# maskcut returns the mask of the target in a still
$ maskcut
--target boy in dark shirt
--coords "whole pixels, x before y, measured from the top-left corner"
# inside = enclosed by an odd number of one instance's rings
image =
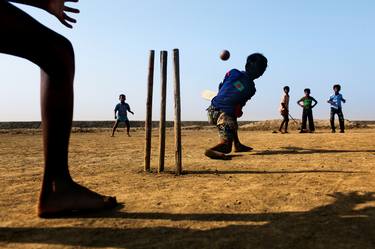
[[[307,131],[307,126],[306,128],[307,122],[307,118],[309,122],[309,131],[314,133],[315,129],[312,109],[316,106],[318,102],[311,96],[310,95],[311,91],[309,88],[305,88],[307,89],[304,89],[305,96],[300,99],[297,103],[297,104],[303,108],[302,121],[302,125],[300,133],[306,133]]]
[[[234,69],[228,72],[219,88],[217,96],[212,99],[210,108],[217,110],[218,114],[215,123],[219,130],[220,142],[215,146],[206,150],[205,155],[213,159],[230,159],[225,155],[231,152],[233,142],[235,147],[235,152],[245,152],[253,149],[240,143],[238,136],[238,129],[237,118],[242,116],[242,108],[246,103],[256,93],[255,85],[253,81],[263,75],[267,67],[267,59],[262,54],[254,53],[247,57],[247,60],[244,72]]]
[[[129,112],[134,115],[134,112],[131,111],[129,104],[125,102],[126,98],[127,97],[123,94],[120,94],[119,99],[120,101],[121,102],[117,104],[114,110],[115,118],[116,120],[112,130],[112,135],[110,136],[114,137],[114,134],[120,122],[124,122],[126,124],[127,130],[127,134],[130,138],[130,124],[129,120],[127,116],[127,112]]]

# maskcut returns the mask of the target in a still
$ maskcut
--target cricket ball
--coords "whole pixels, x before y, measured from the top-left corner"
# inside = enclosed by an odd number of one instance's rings
[[[228,50],[224,50],[222,51],[221,51],[220,55],[220,59],[224,61],[228,60],[230,57],[230,52]]]

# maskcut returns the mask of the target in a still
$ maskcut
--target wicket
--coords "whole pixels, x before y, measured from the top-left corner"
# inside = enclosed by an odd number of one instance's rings
[[[179,175],[182,173],[182,155],[181,132],[181,113],[180,90],[180,77],[179,54],[179,50],[174,48],[173,53],[174,79],[174,134],[175,160],[176,174]],[[167,51],[161,51],[160,54],[161,87],[161,107],[159,127],[159,159],[158,172],[164,172],[165,152],[166,112],[166,104],[167,82]],[[154,66],[155,51],[151,50],[149,54],[148,76],[147,93],[146,110],[145,133],[145,155],[144,170],[149,172],[151,169],[151,148],[152,126],[152,109]]]

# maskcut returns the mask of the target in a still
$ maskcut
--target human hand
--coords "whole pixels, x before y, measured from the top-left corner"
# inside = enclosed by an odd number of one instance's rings
[[[46,8],[46,11],[53,15],[64,25],[69,28],[73,28],[71,23],[76,23],[76,19],[72,18],[66,14],[66,12],[75,13],[79,13],[78,9],[66,6],[65,5],[66,2],[77,2],[80,0],[48,0]]]

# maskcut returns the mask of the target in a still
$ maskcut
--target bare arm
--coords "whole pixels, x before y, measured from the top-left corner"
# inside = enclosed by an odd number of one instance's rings
[[[315,103],[310,107],[313,108],[318,104],[318,103],[313,97],[312,101]]]
[[[297,100],[297,104],[301,107],[303,108],[304,106],[300,103],[304,101],[301,99],[298,101]]]
[[[7,0],[10,2],[24,4],[39,8],[44,10],[53,15],[64,25],[69,28],[72,28],[72,25],[69,23],[76,23],[76,19],[72,18],[66,14],[66,12],[75,13],[79,13],[79,9],[69,7],[64,5],[67,2],[78,2],[78,0]]]
[[[130,106],[128,106],[128,110],[133,116],[134,114],[135,113],[131,111]]]

